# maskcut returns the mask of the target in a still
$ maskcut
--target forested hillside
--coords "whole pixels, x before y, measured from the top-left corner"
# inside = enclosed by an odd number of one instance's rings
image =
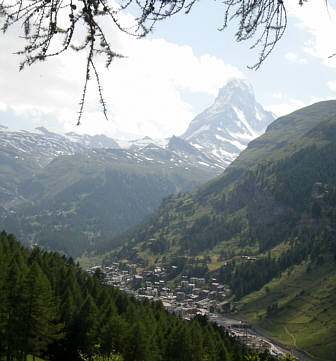
[[[8,179],[19,178],[13,186],[17,190],[16,200],[9,205],[4,202],[0,214],[0,227],[14,233],[28,244],[37,243],[46,248],[59,251],[77,257],[97,241],[108,238],[138,224],[159,207],[162,199],[170,194],[187,191],[215,176],[214,170],[187,164],[179,161],[165,151],[154,150],[147,157],[133,154],[123,150],[114,149],[96,150],[73,155],[60,156],[41,169],[34,171],[34,176],[23,175],[20,179],[20,172],[15,176],[15,166],[24,162],[19,163],[14,159],[12,163],[12,173],[2,177]],[[6,163],[2,162],[0,168],[4,169]]]
[[[316,104],[279,119],[269,127],[266,134],[255,140],[221,176],[192,192],[181,196],[172,196],[166,199],[159,211],[154,214],[150,222],[128,239],[128,244],[120,252],[118,257],[127,257],[132,254],[131,249],[136,250],[137,258],[146,260],[146,254],[157,253],[160,259],[180,254],[190,257],[220,255],[223,262],[236,254],[263,254],[284,241],[303,233],[307,239],[311,233],[325,231],[332,232],[334,227],[333,216],[333,194],[336,183],[336,135],[336,116],[329,116],[336,113],[336,102],[330,101]],[[163,245],[160,253],[156,251],[155,243]]]
[[[269,126],[265,134],[251,143],[221,176],[193,192],[180,196],[169,197],[148,223],[136,233],[124,237],[127,243],[124,247],[109,254],[104,260],[107,265],[112,259],[127,260],[149,267],[155,263],[168,267],[177,266],[171,276],[172,281],[177,281],[184,274],[210,278],[214,277],[232,289],[236,300],[248,318],[265,325],[263,320],[278,317],[277,322],[284,322],[280,328],[287,327],[291,319],[302,323],[302,328],[292,331],[301,338],[294,347],[308,348],[302,333],[304,328],[314,330],[313,336],[318,329],[320,336],[309,340],[314,355],[324,360],[330,360],[331,350],[336,351],[334,317],[336,308],[334,288],[321,286],[325,282],[330,285],[336,277],[336,100],[314,104],[279,119]],[[289,289],[286,282],[301,283],[303,288]],[[316,297],[315,311],[311,309],[312,298]],[[291,318],[282,317],[290,308]],[[272,292],[280,292],[279,302]],[[248,303],[253,300],[256,311]],[[108,250],[107,242],[101,252]],[[301,304],[294,298],[301,296]],[[267,325],[270,331],[276,327]],[[324,325],[317,328],[316,322]],[[283,338],[289,345],[291,340]]]
[[[49,253],[36,248],[30,251],[22,247],[15,239],[13,235],[8,235],[3,231],[0,236],[0,360],[26,360],[28,355],[40,356],[45,359],[71,361],[82,359],[80,355],[85,355],[90,359],[94,354],[104,359],[115,356],[114,360],[137,361],[215,360],[238,361],[244,359],[240,344],[228,337],[223,329],[208,323],[204,317],[197,317],[192,321],[188,322],[167,313],[160,302],[138,302],[110,286],[103,286],[100,281],[100,272],[92,276],[85,272],[70,258],[62,257],[56,253]],[[264,360],[266,355],[260,355]]]

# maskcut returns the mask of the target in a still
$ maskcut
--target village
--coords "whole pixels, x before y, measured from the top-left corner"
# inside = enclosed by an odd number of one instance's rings
[[[210,321],[226,328],[227,332],[232,336],[240,339],[242,344],[260,350],[267,350],[272,354],[279,357],[283,356],[287,351],[274,343],[270,340],[257,334],[248,323],[234,319],[233,316],[236,310],[233,302],[229,301],[232,291],[219,283],[213,278],[206,282],[205,278],[181,276],[181,279],[174,289],[167,286],[167,277],[166,269],[162,267],[156,267],[152,270],[148,270],[137,272],[137,265],[133,264],[120,267],[120,263],[116,262],[107,267],[97,266],[92,267],[87,270],[90,274],[98,274],[103,283],[117,288],[140,301],[144,301],[146,299],[150,301],[161,301],[164,307],[167,311],[187,320],[191,319],[197,315],[207,316]]]
[[[229,313],[234,311],[234,307],[232,303],[226,300],[232,294],[231,290],[216,282],[216,279],[211,279],[210,287],[207,288],[205,278],[192,277],[182,276],[181,281],[173,290],[167,286],[166,277],[166,270],[161,267],[156,267],[150,271],[136,272],[137,265],[128,265],[126,270],[120,270],[119,263],[114,263],[109,267],[94,266],[87,271],[92,274],[98,269],[103,273],[103,283],[119,288],[122,291],[139,300],[147,299],[153,301],[161,301],[164,307],[170,312],[185,319],[190,319],[197,314],[205,315]]]

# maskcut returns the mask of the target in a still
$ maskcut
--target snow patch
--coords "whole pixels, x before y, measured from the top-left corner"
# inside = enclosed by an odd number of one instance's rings
[[[236,140],[232,139],[228,139],[221,136],[217,134],[214,136],[219,140],[224,141],[222,142],[227,142],[233,145],[239,149],[241,151],[245,149],[246,147],[247,146],[243,144]]]
[[[260,121],[261,120],[263,119],[262,116],[259,111],[256,105],[255,108],[256,119]]]
[[[255,139],[258,135],[252,128],[247,121],[243,112],[234,106],[232,106],[233,109],[237,115],[239,119],[243,125],[249,132]]]
[[[233,138],[235,139],[239,139],[243,141],[248,142],[254,139],[260,135],[258,134],[255,136],[245,132],[245,133],[232,132],[232,131],[227,130],[228,134]]]
[[[199,164],[209,167],[210,165],[204,162],[200,161],[198,161]]]
[[[190,144],[194,147],[199,150],[202,150],[204,147],[202,145],[195,143],[190,142]]]
[[[117,144],[118,144],[120,148],[124,149],[128,149],[133,146],[134,148],[134,146],[140,149],[148,146],[151,144],[155,146],[163,149],[167,147],[169,142],[170,138],[158,139],[152,139],[148,137],[147,137],[140,139],[130,140],[114,139]]]

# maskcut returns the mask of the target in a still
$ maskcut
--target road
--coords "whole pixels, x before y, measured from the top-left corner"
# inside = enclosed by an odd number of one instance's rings
[[[297,360],[302,361],[315,361],[307,356],[295,350],[291,350],[287,347],[276,341],[271,339],[271,338],[261,331],[254,328],[248,328],[244,327],[245,323],[239,320],[217,314],[209,316],[209,320],[212,322],[215,322],[219,325],[234,331],[232,333],[239,337],[247,336],[248,339],[253,339],[257,342],[267,345],[271,353],[272,354],[277,356],[282,357],[287,354],[292,354]]]

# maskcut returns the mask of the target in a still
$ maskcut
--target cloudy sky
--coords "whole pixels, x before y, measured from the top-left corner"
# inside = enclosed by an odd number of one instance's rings
[[[76,126],[77,117],[84,79],[85,69],[85,56],[72,52],[60,57],[54,58],[19,72],[19,56],[12,54],[23,45],[15,28],[0,37],[0,123],[12,129],[30,129],[40,126],[67,131],[74,131],[91,134],[103,134],[118,138],[134,138],[148,136],[155,138],[182,134],[194,116],[212,104],[220,88],[232,77],[246,78],[253,86],[257,99],[264,107],[278,115],[282,115],[317,101],[336,98],[336,57],[329,58],[336,50],[336,12],[331,3],[326,7],[324,1],[309,1],[301,7],[288,1],[288,26],[286,34],[259,70],[255,71],[247,68],[258,60],[258,51],[249,49],[250,43],[234,41],[234,24],[222,33],[216,29],[222,25],[223,7],[219,2],[197,2],[190,15],[180,14],[156,26],[155,32],[145,39],[139,40],[119,32],[108,24],[104,24],[110,40],[116,50],[128,57],[115,60],[108,71],[101,67],[100,74],[109,112],[109,121],[105,120],[99,106],[99,101],[94,80],[90,82],[85,113],[80,126]]]

